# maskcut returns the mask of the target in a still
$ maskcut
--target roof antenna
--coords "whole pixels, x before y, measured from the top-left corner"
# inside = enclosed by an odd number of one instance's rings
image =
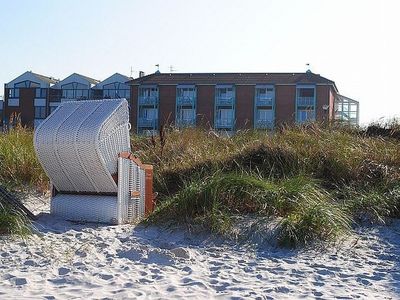
[[[133,75],[134,71],[132,65],[130,68],[130,77],[133,78]]]
[[[306,73],[312,73],[312,71],[310,69],[310,63],[306,63],[306,67],[307,67]]]
[[[157,67],[157,71],[154,73],[160,73],[159,67],[161,66],[158,64],[154,65]]]

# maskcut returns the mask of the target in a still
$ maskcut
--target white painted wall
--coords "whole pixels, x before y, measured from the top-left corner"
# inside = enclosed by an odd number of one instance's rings
[[[92,88],[95,89],[103,89],[103,86],[117,82],[124,84],[119,86],[122,89],[128,89],[130,88],[129,85],[128,85],[124,83],[132,79],[128,77],[119,73],[116,73],[111,76],[97,84]]]
[[[41,88],[49,88],[50,86],[50,84],[49,83],[42,80],[33,73],[29,71],[27,71],[10,82],[6,84],[6,87],[9,88],[14,88],[14,84],[25,81],[32,81],[38,83],[39,83]]]
[[[75,82],[86,85],[89,89],[90,88],[94,85],[91,82],[81,75],[76,73],[74,73],[59,82],[52,87],[56,89],[61,89],[63,85],[64,85]]]

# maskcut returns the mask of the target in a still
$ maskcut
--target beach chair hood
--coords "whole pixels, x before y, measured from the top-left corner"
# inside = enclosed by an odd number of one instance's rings
[[[37,156],[43,168],[57,190],[61,192],[110,193],[117,193],[117,185],[113,177],[117,172],[117,164],[118,153],[130,151],[129,129],[130,131],[128,103],[124,98],[115,100],[87,101],[74,101],[61,103],[57,109],[36,128],[34,139],[34,145]]]

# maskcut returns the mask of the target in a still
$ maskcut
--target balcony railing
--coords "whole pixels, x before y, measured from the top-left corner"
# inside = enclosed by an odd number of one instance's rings
[[[138,122],[138,126],[140,127],[153,128],[157,127],[158,121],[158,119],[139,118]]]
[[[256,98],[256,105],[259,106],[273,106],[273,98],[271,97],[258,97],[260,98]]]
[[[297,97],[297,106],[305,106],[307,107],[314,106],[314,97]]]
[[[158,103],[158,97],[156,96],[140,96],[139,99],[139,105],[157,105]]]
[[[181,127],[188,127],[195,126],[196,121],[193,117],[193,119],[176,119],[176,126]]]
[[[255,124],[255,128],[264,129],[269,129],[274,127],[274,123],[273,120],[256,120]]]
[[[177,105],[182,105],[193,106],[195,102],[195,98],[194,97],[190,97],[184,96],[186,97],[177,97]]]
[[[158,135],[158,131],[153,129],[140,129],[139,128],[138,133],[145,136],[154,136]]]
[[[234,123],[234,120],[232,119],[217,119],[215,122],[215,127],[218,128],[229,128],[233,127]]]
[[[216,100],[216,105],[219,106],[232,106],[234,103],[234,99],[235,101],[234,97],[217,97]]]

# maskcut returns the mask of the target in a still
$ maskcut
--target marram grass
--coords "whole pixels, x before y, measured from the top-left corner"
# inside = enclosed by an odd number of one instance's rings
[[[400,158],[399,121],[392,121],[387,124],[361,129],[342,126],[321,126],[317,124],[281,128],[274,132],[244,130],[229,138],[219,136],[215,133],[199,129],[177,130],[173,128],[163,128],[161,135],[154,137],[132,136],[132,150],[142,161],[154,165],[154,190],[159,193],[157,208],[148,221],[169,221],[201,224],[214,232],[230,234],[236,215],[255,215],[275,217],[280,220],[278,238],[280,244],[290,246],[306,245],[319,240],[333,240],[349,231],[354,224],[365,222],[385,223],[389,217],[400,217]],[[48,186],[48,181],[33,151],[33,131],[19,127],[0,136],[0,180],[2,184],[18,188],[30,185],[42,190]]]

